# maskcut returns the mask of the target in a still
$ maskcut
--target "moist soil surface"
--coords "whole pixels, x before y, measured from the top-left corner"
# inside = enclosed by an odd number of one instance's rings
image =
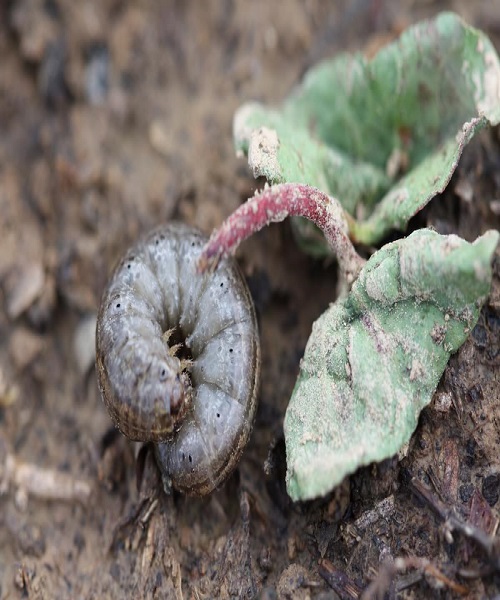
[[[104,286],[115,261],[140,234],[161,223],[180,219],[208,233],[264,183],[253,180],[244,160],[234,157],[231,128],[235,109],[246,100],[279,103],[311,64],[344,50],[360,50],[370,55],[414,22],[450,8],[487,33],[500,50],[500,4],[498,0],[433,2],[375,0],[284,2],[121,0],[18,0],[0,4],[0,598],[359,598],[365,589],[367,597],[438,598],[491,598],[500,593],[498,542],[494,537],[500,515],[500,259],[496,253],[492,294],[467,342],[449,363],[431,404],[424,410],[405,456],[360,470],[325,499],[293,504],[286,495],[283,419],[312,323],[336,296],[336,265],[311,259],[296,248],[288,222],[268,227],[243,245],[237,256],[254,298],[261,332],[262,370],[258,412],[251,439],[237,470],[223,487],[206,499],[164,495],[152,455],[115,431],[99,395],[94,366],[95,317]],[[416,217],[410,228],[428,226],[472,240],[489,228],[500,228],[500,131],[484,131],[467,148],[446,191]]]

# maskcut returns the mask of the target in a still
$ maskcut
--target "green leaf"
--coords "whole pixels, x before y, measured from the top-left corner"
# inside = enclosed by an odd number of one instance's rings
[[[353,221],[351,233],[354,239],[370,244],[378,242],[391,228],[404,229],[409,219],[446,186],[457,164],[464,147],[477,131],[486,125],[500,123],[500,62],[492,44],[483,33],[466,25],[460,18],[451,13],[443,13],[433,20],[417,24],[369,61],[361,55],[342,55],[310,70],[302,83],[285,102],[280,110],[272,110],[256,103],[244,105],[235,115],[234,134],[236,149],[246,154],[255,176],[265,176],[270,183],[299,182],[314,186],[339,199],[345,210],[360,221]]]
[[[287,452],[287,489],[293,500],[304,500],[326,494],[360,466],[391,457],[407,443],[416,426],[420,412],[430,401],[451,354],[460,347],[477,321],[481,305],[489,291],[491,283],[491,259],[499,239],[499,233],[491,230],[471,244],[454,235],[442,236],[424,228],[404,239],[388,244],[370,258],[346,298],[333,304],[314,324],[285,419],[285,437]]]

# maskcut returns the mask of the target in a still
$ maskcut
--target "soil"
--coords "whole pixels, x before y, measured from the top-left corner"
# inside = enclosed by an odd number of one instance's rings
[[[262,183],[252,179],[244,161],[233,156],[231,125],[235,108],[249,99],[278,103],[309,66],[344,49],[372,52],[412,23],[446,9],[454,9],[470,23],[485,30],[500,50],[500,4],[499,0],[427,2],[376,0],[284,2],[121,0],[21,0],[0,2],[0,534],[0,598],[356,598],[371,584],[366,597],[443,598],[491,598],[500,593],[498,538],[494,538],[500,518],[500,258],[497,254],[492,294],[467,342],[450,361],[431,405],[424,411],[406,456],[359,471],[327,498],[292,505],[286,494],[282,422],[312,323],[335,297],[336,268],[303,255],[294,244],[288,223],[272,226],[245,243],[237,256],[255,299],[260,326],[263,362],[260,404],[251,441],[235,474],[223,488],[204,500],[164,495],[151,456],[142,452],[115,432],[99,396],[93,363],[95,313],[108,275],[116,259],[139,234],[166,220],[181,219],[209,233]],[[470,240],[490,228],[500,229],[500,130],[483,131],[467,148],[447,190],[416,218],[413,226],[431,225],[443,233],[455,232]]]

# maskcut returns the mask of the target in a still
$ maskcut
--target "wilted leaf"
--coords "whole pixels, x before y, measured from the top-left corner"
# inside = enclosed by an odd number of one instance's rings
[[[387,245],[373,255],[362,270],[347,298],[332,305],[315,323],[301,365],[300,373],[285,418],[285,437],[287,449],[287,485],[289,494],[294,500],[311,498],[325,494],[360,466],[391,457],[408,441],[417,424],[419,413],[430,401],[451,354],[459,348],[478,319],[481,304],[489,292],[491,281],[491,258],[499,238],[498,232],[490,231],[471,244],[453,235],[445,237],[424,228],[406,238]]]
[[[369,61],[361,55],[342,55],[309,71],[303,82],[286,101],[281,110],[272,110],[257,104],[246,104],[235,115],[234,130],[236,148],[246,154],[255,176],[265,176],[270,183],[299,182],[314,186],[339,199],[346,211],[359,220],[352,222],[351,233],[354,239],[367,243],[376,243],[392,228],[404,229],[409,219],[447,185],[464,147],[478,130],[486,125],[500,123],[500,62],[492,44],[483,33],[466,25],[460,18],[450,13],[443,13],[434,20],[423,22],[413,27]],[[311,251],[318,253],[318,246],[312,246]]]

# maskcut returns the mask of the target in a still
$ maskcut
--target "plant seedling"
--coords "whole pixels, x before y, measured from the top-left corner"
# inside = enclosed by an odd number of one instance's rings
[[[360,466],[393,456],[407,443],[416,426],[420,412],[430,401],[451,354],[461,346],[476,323],[491,286],[491,261],[499,240],[498,231],[488,231],[472,244],[454,235],[444,236],[425,228],[381,248],[366,262],[357,254],[351,240],[375,243],[391,228],[404,228],[410,217],[446,186],[465,144],[480,127],[500,121],[500,62],[488,38],[448,13],[414,27],[370,62],[360,57],[341,57],[314,69],[280,113],[249,104],[239,111],[235,119],[236,149],[246,152],[255,175],[265,175],[272,184],[240,206],[212,236],[201,254],[200,270],[215,266],[220,257],[235,251],[240,242],[269,223],[281,221],[288,216],[302,216],[325,234],[322,239],[300,220],[298,228],[307,250],[315,254],[335,253],[342,278],[353,286],[347,296],[333,303],[314,324],[284,421],[287,456],[287,489],[293,500],[305,500],[326,494]]]

